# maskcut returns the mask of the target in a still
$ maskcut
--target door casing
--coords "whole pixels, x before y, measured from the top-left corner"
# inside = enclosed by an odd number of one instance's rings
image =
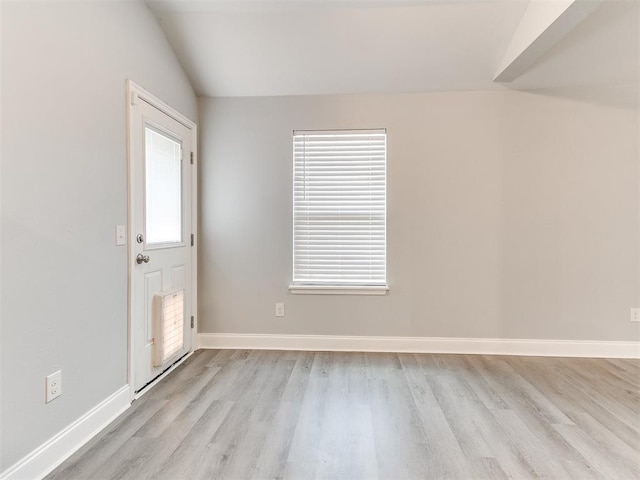
[[[137,102],[144,101],[189,129],[191,133],[192,166],[189,170],[191,177],[191,232],[194,236],[193,245],[190,249],[191,255],[191,302],[194,315],[194,324],[190,331],[191,339],[190,353],[195,349],[197,337],[198,308],[197,297],[197,258],[198,234],[197,230],[198,206],[198,177],[197,124],[132,81],[127,79],[127,128],[128,178],[127,227],[127,260],[128,264],[127,273],[127,309],[128,315],[127,328],[128,334],[127,357],[127,382],[130,388],[130,394],[132,401],[136,396],[134,389],[134,351],[133,290],[132,286],[135,262],[134,248],[136,233],[133,223],[133,198],[135,185],[133,181],[134,153],[132,133],[135,113],[133,107]],[[163,374],[153,382],[159,381],[164,375]]]

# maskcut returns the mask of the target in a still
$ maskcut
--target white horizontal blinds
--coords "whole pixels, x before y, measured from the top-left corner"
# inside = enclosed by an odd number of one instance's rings
[[[386,285],[386,132],[382,130],[352,130],[332,132],[312,131],[294,131],[294,265],[293,284],[322,285]]]

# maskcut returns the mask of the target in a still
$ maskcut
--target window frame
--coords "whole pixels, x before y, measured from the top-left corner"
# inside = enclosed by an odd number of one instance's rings
[[[386,295],[389,290],[388,282],[387,241],[387,199],[388,195],[387,168],[387,128],[365,129],[357,129],[308,130],[292,130],[292,160],[293,164],[292,190],[292,281],[289,287],[290,294],[331,295]],[[296,175],[296,153],[295,148],[296,136],[303,134],[346,134],[353,133],[361,134],[369,132],[377,134],[384,133],[384,213],[384,283],[370,285],[363,283],[322,283],[294,281],[296,265],[296,241],[295,234],[296,224],[295,220],[296,198],[296,187],[295,183]]]

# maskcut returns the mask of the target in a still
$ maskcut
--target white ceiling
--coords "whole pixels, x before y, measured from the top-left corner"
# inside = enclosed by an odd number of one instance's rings
[[[181,61],[197,93],[206,96],[252,96],[360,93],[392,93],[506,88],[491,81],[527,6],[526,0],[452,0],[448,1],[302,0],[275,1],[269,0],[147,0]],[[527,89],[610,84],[637,84],[639,80],[639,1],[608,0],[570,33],[509,87]]]

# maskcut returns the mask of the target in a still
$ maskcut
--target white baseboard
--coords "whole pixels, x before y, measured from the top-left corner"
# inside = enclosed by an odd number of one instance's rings
[[[244,334],[200,333],[198,337],[198,348],[211,349],[255,349],[278,350],[375,352],[471,354],[542,356],[604,358],[640,358],[640,342],[564,340],[508,339],[474,338],[350,336]]]
[[[130,390],[128,385],[121,388],[75,421],[49,440],[5,471],[0,476],[0,480],[22,480],[27,479],[32,480],[41,479],[63,462],[118,416],[130,407]]]

